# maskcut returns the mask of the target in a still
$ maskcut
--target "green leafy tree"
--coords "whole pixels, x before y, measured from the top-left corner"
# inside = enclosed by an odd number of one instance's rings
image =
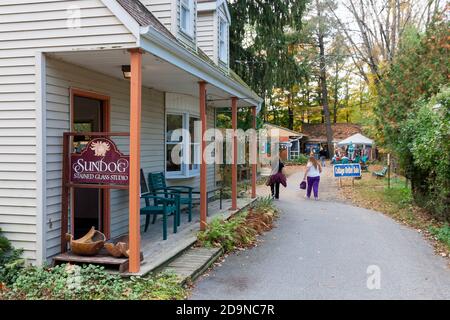
[[[233,23],[230,29],[230,54],[231,58],[230,65],[261,97],[269,97],[274,88],[290,89],[295,83],[301,72],[295,58],[298,39],[297,33],[301,28],[303,14],[307,0],[294,0],[290,1],[276,0],[236,0],[229,5]]]
[[[432,131],[446,125],[437,121],[435,116],[431,114],[430,107],[424,109],[423,105],[429,102],[444,86],[448,84],[450,63],[449,54],[449,22],[443,19],[436,18],[423,35],[419,33],[412,27],[406,30],[400,43],[396,58],[382,77],[378,85],[378,102],[375,108],[376,122],[377,127],[384,132],[386,146],[398,154],[402,167],[411,181],[414,197],[420,203],[429,204],[429,208],[448,220],[448,214],[442,215],[449,210],[443,199],[448,196],[446,192],[448,175],[442,175],[440,169],[441,160],[446,164],[444,153],[448,151],[449,138],[448,133],[440,133]],[[436,147],[438,151],[433,153],[429,146]],[[443,102],[444,108],[449,108],[448,104]],[[435,192],[439,189],[443,190],[439,195]]]

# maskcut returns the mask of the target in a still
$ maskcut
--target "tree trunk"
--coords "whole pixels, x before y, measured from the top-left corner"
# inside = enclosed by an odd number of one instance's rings
[[[289,119],[288,128],[292,130],[294,129],[294,113],[292,108],[290,107],[289,106],[288,111]]]
[[[319,25],[318,29],[318,38],[320,53],[320,76],[321,94],[323,109],[324,114],[327,138],[328,151],[330,155],[334,155],[334,147],[332,142],[333,138],[333,134],[331,124],[329,107],[328,100],[327,80],[326,71],[325,48],[324,41],[324,37],[321,25]],[[319,24],[321,23],[321,17],[322,15],[320,6],[318,0],[316,0],[317,12],[319,19]]]
[[[347,76],[346,81],[346,86],[345,103],[346,109],[348,112],[349,108],[349,79]]]
[[[335,67],[334,92],[333,114],[333,122],[336,123],[337,123],[338,102],[338,70],[339,72],[338,62],[336,61]]]
[[[290,92],[288,96],[288,128],[292,130],[294,129],[294,114],[292,106],[292,91]]]

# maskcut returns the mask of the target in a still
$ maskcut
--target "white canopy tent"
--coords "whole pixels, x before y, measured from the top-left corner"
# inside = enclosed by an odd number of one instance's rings
[[[361,145],[372,146],[374,143],[374,141],[368,138],[361,134],[357,133],[339,142],[337,145],[341,147],[342,146],[353,144],[356,145]]]

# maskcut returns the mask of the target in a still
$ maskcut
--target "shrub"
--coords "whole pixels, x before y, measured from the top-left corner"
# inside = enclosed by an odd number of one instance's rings
[[[406,174],[412,185],[414,200],[419,204],[427,208],[437,219],[450,221],[450,169],[450,140],[449,133],[450,111],[450,91],[448,87],[450,64],[448,57],[448,35],[449,21],[444,17],[436,17],[423,34],[408,27],[400,40],[398,53],[391,65],[387,68],[377,86],[377,102],[374,110],[376,118],[376,127],[385,135],[380,141],[399,158],[401,168]],[[441,105],[441,112],[432,109],[437,104]]]
[[[7,254],[12,248],[10,241],[6,238],[7,237],[2,236],[2,231],[0,228],[0,263],[2,263],[5,258],[5,257]]]
[[[252,206],[253,210],[259,213],[268,212],[272,212],[276,214],[279,212],[275,205],[274,205],[272,197],[268,196],[266,197],[262,197],[257,200]]]
[[[0,293],[0,299],[62,300],[126,300],[181,299],[185,297],[185,290],[179,285],[176,275],[164,273],[151,277],[134,277],[127,279],[107,273],[103,267],[91,265],[80,266],[67,264],[63,264],[51,268],[41,267],[29,267],[21,270],[14,283]]]
[[[450,87],[444,87],[439,94],[428,101],[421,101],[417,104],[421,105],[418,112],[411,114],[408,119],[402,127],[403,140],[405,152],[411,153],[411,161],[415,171],[419,173],[422,178],[419,185],[415,186],[415,196],[417,201],[429,210],[434,213],[437,218],[441,220],[450,220],[450,149]],[[437,105],[441,105],[439,110],[432,110]]]
[[[1,228],[0,230],[0,284],[3,283],[7,285],[13,282],[16,278],[19,271],[24,265],[24,259],[21,260],[22,250],[18,250],[13,248],[9,240],[1,234]]]
[[[449,249],[450,249],[450,225],[448,224],[446,224],[440,227],[433,227],[433,226],[429,228],[430,233],[432,233],[437,239],[438,240],[446,244]]]
[[[198,244],[207,247],[223,247],[226,252],[234,250],[239,247],[246,247],[252,245],[256,240],[256,235],[260,234],[271,229],[275,218],[278,212],[274,206],[271,197],[266,197],[256,201],[250,209],[239,214],[228,220],[220,218],[216,218],[211,221],[206,230],[198,233]]]
[[[292,165],[303,165],[307,163],[308,161],[308,157],[306,155],[302,154],[299,155],[299,156],[295,158],[285,162],[287,163],[285,164]]]
[[[205,231],[199,232],[198,239],[201,245],[207,247],[223,247],[225,251],[231,251],[237,247],[238,241],[238,233],[242,235],[246,234],[246,229],[242,226],[245,220],[245,213],[242,213],[228,220],[225,220],[219,217],[212,220]],[[244,239],[248,240],[247,238]]]

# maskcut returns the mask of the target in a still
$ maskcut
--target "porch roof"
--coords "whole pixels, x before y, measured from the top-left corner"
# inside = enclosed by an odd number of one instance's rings
[[[148,88],[164,92],[183,94],[199,98],[199,92],[198,81],[206,81],[208,82],[207,89],[208,106],[222,108],[231,106],[231,97],[237,96],[219,87],[210,82],[176,66],[145,50],[142,59],[142,86]],[[123,80],[122,65],[130,65],[130,55],[128,51],[123,49],[117,49],[115,50],[73,51],[47,53],[48,56],[57,59],[106,75],[114,78]],[[248,99],[238,99],[238,107],[258,106],[257,101]]]
[[[288,128],[282,127],[274,124],[268,123],[264,123],[264,126],[269,129],[278,129],[279,131],[279,135],[285,137],[295,137],[299,139],[300,139],[307,136],[306,135],[302,133],[292,130]]]

